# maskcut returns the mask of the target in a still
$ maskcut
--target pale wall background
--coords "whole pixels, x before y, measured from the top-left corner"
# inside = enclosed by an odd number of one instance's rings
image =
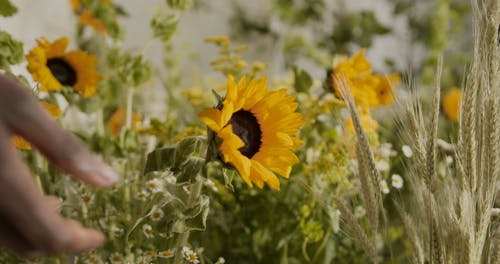
[[[35,44],[35,39],[43,35],[52,40],[63,35],[73,36],[75,29],[75,18],[71,11],[69,0],[46,0],[42,1],[24,0],[11,0],[19,9],[18,14],[10,18],[0,18],[0,29],[8,31],[16,38],[25,42],[25,52],[32,48]],[[185,47],[198,58],[196,66],[210,74],[208,62],[217,56],[215,48],[203,42],[204,37],[215,35],[227,35],[229,31],[228,22],[231,15],[230,3],[237,0],[211,0],[209,4],[209,10],[197,10],[188,12],[181,17],[180,29],[175,41]],[[383,70],[383,63],[381,59],[386,57],[393,58],[401,69],[407,68],[418,49],[410,43],[407,31],[405,19],[401,17],[396,18],[392,16],[391,9],[385,1],[359,0],[351,0],[343,3],[347,9],[366,9],[375,10],[378,19],[384,24],[393,25],[394,33],[389,36],[377,37],[372,48],[368,52],[367,56],[372,60],[376,69]],[[123,6],[129,12],[130,17],[121,19],[121,23],[126,27],[126,33],[124,43],[125,47],[132,50],[140,50],[151,37],[149,22],[157,6],[165,6],[164,0],[149,0],[145,1],[133,0],[115,0],[115,2]],[[246,56],[249,60],[259,59],[269,63],[269,75],[283,74],[282,59],[277,51],[269,48],[263,54],[261,48],[258,52],[250,50]],[[269,1],[263,0],[254,0],[252,1],[241,1],[250,12],[257,14],[271,9]],[[155,62],[160,63],[161,53],[159,44],[155,43],[147,50],[146,55]],[[309,69],[316,78],[320,78],[324,73],[323,69],[314,69]],[[330,1],[329,5],[338,5],[339,1]],[[189,68],[184,68],[184,74],[190,74]],[[252,48],[255,43],[246,43]],[[304,65],[309,68],[313,66]]]

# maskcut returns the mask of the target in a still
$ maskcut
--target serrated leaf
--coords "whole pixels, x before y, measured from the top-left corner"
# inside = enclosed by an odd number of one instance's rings
[[[172,147],[163,148],[157,149],[148,154],[144,171],[144,174],[154,171],[162,170],[164,169],[173,167],[175,160],[176,148]]]
[[[174,165],[175,167],[179,167],[187,160],[189,156],[193,155],[195,152],[199,151],[200,146],[203,142],[203,138],[201,137],[188,137],[177,143],[176,150],[176,155]]]
[[[183,164],[181,169],[178,173],[177,176],[177,182],[194,182],[196,178],[196,177],[202,168],[205,162],[205,160],[201,158],[197,157],[189,157]]]
[[[18,11],[17,7],[12,4],[9,0],[0,0],[0,15],[5,17],[9,17],[13,15]]]

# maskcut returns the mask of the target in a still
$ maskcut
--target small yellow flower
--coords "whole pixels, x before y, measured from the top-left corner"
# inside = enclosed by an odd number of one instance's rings
[[[61,113],[61,109],[57,106],[46,102],[40,102],[41,105],[49,114],[55,118],[59,117]],[[18,149],[25,150],[31,150],[31,146],[26,140],[19,136],[15,135],[14,134],[13,139],[14,144]]]
[[[369,111],[365,112],[364,111],[360,111],[360,115],[359,115],[362,127],[366,133],[371,133],[375,132],[378,128],[378,122],[374,119],[372,117]],[[346,116],[344,123],[345,127],[345,130],[347,134],[355,134],[355,130],[354,127],[353,122],[350,116]]]
[[[229,46],[230,42],[229,38],[226,36],[215,36],[211,37],[208,37],[203,40],[206,42],[214,43],[216,45],[225,47]]]
[[[301,146],[303,142],[295,137],[300,127],[304,125],[305,121],[300,113],[295,112],[298,106],[293,95],[286,95],[286,89],[269,92],[266,82],[267,78],[256,79],[248,82],[244,76],[237,84],[232,76],[228,76],[226,96],[220,107],[212,109],[206,109],[199,114],[200,119],[213,131],[221,141],[218,150],[224,162],[234,166],[244,181],[250,186],[256,185],[261,189],[265,183],[274,189],[279,190],[281,184],[275,173],[288,179],[293,164],[300,162],[292,150]]]
[[[448,91],[445,95],[442,101],[442,105],[445,116],[449,119],[455,122],[458,122],[459,118],[459,112],[460,104],[462,96],[462,92],[459,88],[455,87],[454,87]]]
[[[28,64],[27,68],[36,82],[40,83],[42,91],[58,91],[64,86],[69,86],[86,98],[95,94],[99,88],[95,85],[103,78],[96,70],[98,62],[94,55],[89,55],[85,52],[80,50],[66,51],[69,41],[68,37],[63,37],[51,43],[47,39],[43,38],[37,40],[38,45],[30,51],[27,57]]]
[[[371,63],[365,58],[365,49],[361,49],[358,53],[354,55],[350,58],[342,57],[339,63],[334,68],[332,74],[338,78],[345,77],[351,93],[356,104],[364,109],[368,109],[368,107],[377,107],[383,105],[387,105],[393,102],[394,96],[392,86],[399,81],[399,77],[396,73],[388,76],[373,74],[371,67]],[[333,84],[334,91],[337,97],[342,98],[340,91],[334,83]]]
[[[81,2],[81,0],[71,0],[70,2],[74,13],[79,15],[78,23],[81,25],[85,25],[89,26],[95,30],[96,31],[101,33],[105,33],[107,32],[107,28],[105,24],[101,19],[94,17],[92,13],[89,9],[84,7]],[[101,3],[109,5],[111,4],[111,0],[100,0],[100,4]]]

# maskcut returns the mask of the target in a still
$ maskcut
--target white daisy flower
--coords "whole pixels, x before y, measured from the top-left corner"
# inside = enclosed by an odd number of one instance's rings
[[[135,264],[149,264],[150,262],[150,261],[149,257],[145,256],[138,256],[136,260]]]
[[[366,212],[365,208],[361,206],[357,206],[354,211],[354,214],[355,218],[359,218],[358,219],[363,217],[364,215],[365,217]]]
[[[163,258],[172,258],[174,255],[174,251],[172,249],[168,249],[163,251],[162,251],[158,253],[158,257]]]
[[[391,183],[392,186],[397,189],[401,189],[403,187],[403,183],[404,183],[403,179],[400,175],[396,174],[393,174],[391,177],[392,182]]]
[[[380,171],[387,171],[391,168],[390,167],[389,163],[385,160],[380,160],[378,161],[377,161],[375,165],[376,165],[376,168]]]
[[[407,158],[411,158],[413,156],[413,152],[411,148],[407,145],[403,145],[402,147],[402,151],[405,157],[406,156]]]
[[[150,218],[154,221],[158,221],[162,219],[164,215],[164,212],[159,208],[154,208],[151,212]]]
[[[82,194],[81,199],[85,204],[89,205],[93,203],[94,199],[94,195],[93,193],[89,193],[87,192]]]
[[[84,263],[87,264],[102,264],[103,262],[100,256],[99,256],[95,254],[91,254],[88,258]]]
[[[381,157],[383,158],[387,158],[392,157],[396,155],[396,153],[392,148],[392,144],[390,143],[382,143],[378,149],[378,151]]]
[[[164,185],[162,181],[160,179],[156,178],[155,179],[149,180],[146,184],[147,188],[153,193],[157,193],[163,191],[164,187]]]
[[[215,264],[224,264],[225,263],[225,259],[223,257],[219,257]]]
[[[176,178],[174,175],[169,175],[165,177],[165,180],[167,184],[175,184],[177,179]]]
[[[124,264],[124,259],[122,255],[118,253],[114,253],[110,256],[110,260],[111,264]]]
[[[117,237],[119,237],[123,235],[124,231],[123,229],[113,225],[110,230],[112,235],[112,236]]]
[[[183,251],[183,255],[186,260],[190,263],[192,263],[196,264],[200,263],[200,262],[197,255],[194,251],[190,250],[184,252],[184,248]]]
[[[138,192],[135,195],[135,199],[140,201],[144,201],[148,198],[149,194],[149,192],[145,190],[142,190]]]
[[[151,226],[152,225],[147,224],[144,224],[142,228],[144,235],[148,238],[153,238],[154,236],[153,230]]]
[[[381,180],[380,185],[380,186],[382,193],[387,194],[391,191],[390,190],[387,182],[385,181],[387,180]]]

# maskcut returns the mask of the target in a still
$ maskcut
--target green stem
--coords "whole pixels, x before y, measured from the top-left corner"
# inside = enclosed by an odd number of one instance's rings
[[[133,87],[129,87],[127,92],[126,111],[126,120],[125,127],[127,130],[131,129],[132,125],[132,109],[133,101],[134,89]]]
[[[103,114],[103,110],[101,107],[98,111],[97,109],[96,124],[96,130],[98,135],[103,135],[104,133],[104,126],[103,121],[104,119]]]
[[[174,264],[180,264],[183,262],[181,253],[182,249],[187,243],[189,236],[189,231],[186,231],[180,235],[177,244],[175,254]],[[187,206],[189,208],[193,206],[194,204],[198,199],[200,195],[202,187],[202,182],[203,181],[199,180],[198,181],[192,184],[190,190],[190,195],[188,199]]]

